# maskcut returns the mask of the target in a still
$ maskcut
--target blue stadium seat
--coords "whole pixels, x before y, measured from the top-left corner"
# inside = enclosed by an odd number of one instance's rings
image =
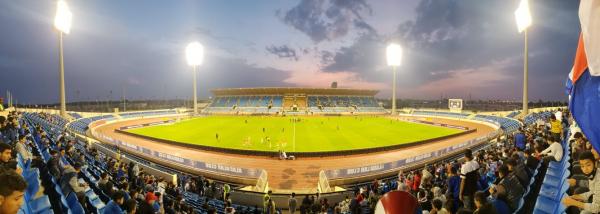
[[[31,209],[32,213],[48,213],[49,210],[51,210],[51,204],[49,199],[47,195],[44,195],[32,201],[28,202],[29,205]]]

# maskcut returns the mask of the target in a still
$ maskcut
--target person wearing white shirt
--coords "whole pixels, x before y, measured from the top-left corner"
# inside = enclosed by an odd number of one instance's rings
[[[33,159],[33,156],[31,152],[26,144],[26,140],[24,135],[20,135],[18,139],[19,139],[15,147],[16,152],[20,154],[23,160],[29,160]]]
[[[542,159],[547,163],[550,161],[561,161],[563,156],[563,149],[561,145],[561,144],[556,141],[554,141],[549,147],[541,152],[541,154],[546,155],[548,155]]]

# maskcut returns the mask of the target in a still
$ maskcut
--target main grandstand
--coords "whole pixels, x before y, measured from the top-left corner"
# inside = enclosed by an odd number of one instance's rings
[[[256,114],[277,114],[286,112],[290,113],[299,112],[315,114],[344,113],[384,113],[385,111],[374,97],[379,92],[375,90],[348,89],[334,88],[274,88],[235,88],[215,89],[211,91],[214,95],[213,100],[209,106],[203,111],[207,113],[233,113]]]

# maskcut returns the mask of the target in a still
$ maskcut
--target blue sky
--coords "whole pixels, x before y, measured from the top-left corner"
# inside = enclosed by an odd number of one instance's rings
[[[385,64],[385,45],[393,41],[402,44],[405,54],[402,67],[398,68],[399,98],[437,99],[441,96],[464,98],[521,100],[523,36],[517,32],[513,13],[519,2],[515,0],[378,0],[222,1],[116,1],[70,1],[69,2],[74,18],[71,33],[64,38],[67,99],[71,101],[118,99],[123,90],[128,99],[190,98],[191,94],[191,68],[185,63],[184,50],[187,43],[197,40],[204,45],[207,54],[198,74],[199,96],[208,98],[210,89],[225,87],[295,86],[300,87],[328,87],[330,82],[337,81],[341,87],[379,89],[379,97],[389,97],[391,93],[391,69]],[[11,90],[20,103],[49,103],[58,101],[58,55],[57,34],[52,25],[56,5],[54,1],[21,0],[17,1],[0,1],[0,27],[3,31],[0,41],[0,92]],[[531,1],[533,24],[530,30],[530,100],[565,100],[564,81],[572,63],[579,31],[577,12],[579,2],[572,0]]]

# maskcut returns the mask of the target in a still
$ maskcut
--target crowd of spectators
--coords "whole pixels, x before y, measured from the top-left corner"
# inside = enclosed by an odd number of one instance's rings
[[[575,126],[567,110],[560,112],[526,125],[514,133],[506,133],[479,150],[465,150],[463,159],[432,163],[418,170],[402,171],[394,179],[374,180],[371,184],[355,186],[353,195],[348,195],[341,202],[333,203],[318,194],[298,196],[291,194],[288,203],[290,213],[370,213],[377,209],[379,199],[390,191],[403,191],[411,194],[418,208],[415,212],[442,214],[451,213],[494,213],[503,214],[530,209],[522,202],[535,193],[536,185],[532,185],[551,162],[562,161],[564,141],[569,143],[574,161],[578,161],[569,181],[572,188],[563,203],[571,209],[595,212],[600,211],[600,205],[593,196],[600,188],[596,188],[597,164],[598,157],[583,134],[576,129],[566,132],[567,128]],[[60,129],[28,122],[18,113],[13,112],[7,117],[0,117],[0,185],[0,197],[0,213],[17,213],[22,206],[27,183],[17,162],[17,156],[31,163],[31,167],[44,169],[57,181],[65,195],[73,191],[86,212],[117,213],[197,213],[196,209],[184,200],[184,193],[194,193],[209,200],[205,200],[202,209],[208,213],[217,213],[217,209],[209,204],[210,200],[219,200],[225,204],[224,213],[281,213],[270,192],[265,193],[262,204],[250,209],[236,210],[231,197],[232,186],[200,176],[182,175],[177,181],[171,182],[146,172],[138,163],[122,161],[119,157],[111,157],[97,150]],[[91,189],[97,189],[109,199],[105,206],[97,211],[86,202],[86,193]],[[65,123],[52,115],[37,114],[51,125]],[[96,182],[87,182],[82,179],[84,172],[97,176]],[[48,151],[49,158],[45,159],[41,150]],[[38,139],[41,147],[34,145]]]
[[[118,155],[114,158],[102,153],[55,126],[44,126],[36,123],[32,130],[28,122],[21,113],[11,112],[8,117],[0,117],[0,183],[10,185],[0,185],[0,213],[16,213],[20,210],[24,212],[24,203],[23,196],[28,184],[22,175],[23,170],[17,163],[17,156],[30,163],[32,168],[37,168],[41,171],[46,170],[57,182],[65,196],[72,192],[76,195],[86,213],[96,212],[103,213],[196,213],[195,209],[183,200],[183,191],[199,192],[203,196],[225,201],[231,211],[231,200],[228,193],[230,187],[202,177],[183,176],[179,181],[181,187],[176,186],[178,181],[168,182],[163,178],[147,173],[138,163],[121,161]],[[100,210],[86,202],[86,196],[90,189],[98,189],[103,196],[108,198],[107,202]],[[45,121],[55,125],[62,123],[53,116],[46,114],[36,114]],[[85,172],[97,176],[96,182],[87,182],[82,179]],[[205,203],[203,207],[207,213],[217,213],[215,208]],[[42,151],[48,151],[48,159],[44,160]],[[36,139],[40,142],[37,147],[35,143]],[[42,187],[39,194],[45,192]]]
[[[523,203],[522,199],[535,201],[534,194],[534,189],[539,188],[539,181],[537,186],[533,184],[536,175],[539,179],[549,162],[560,161],[563,157],[563,141],[566,131],[573,123],[568,111],[562,110],[553,113],[548,119],[542,118],[530,124],[526,124],[513,133],[507,133],[490,142],[488,146],[478,151],[466,150],[462,159],[445,162],[432,163],[421,169],[403,172],[399,172],[397,177],[392,179],[376,180],[367,185],[357,186],[355,190],[356,195],[349,197],[343,202],[333,205],[335,213],[363,213],[375,210],[379,198],[386,193],[393,190],[406,191],[412,194],[421,209],[417,212],[442,214],[449,213],[496,213],[501,214],[517,212],[529,213],[533,207]],[[575,154],[591,150],[591,146],[580,131],[573,131],[571,144]],[[584,180],[572,183],[588,183]]]

